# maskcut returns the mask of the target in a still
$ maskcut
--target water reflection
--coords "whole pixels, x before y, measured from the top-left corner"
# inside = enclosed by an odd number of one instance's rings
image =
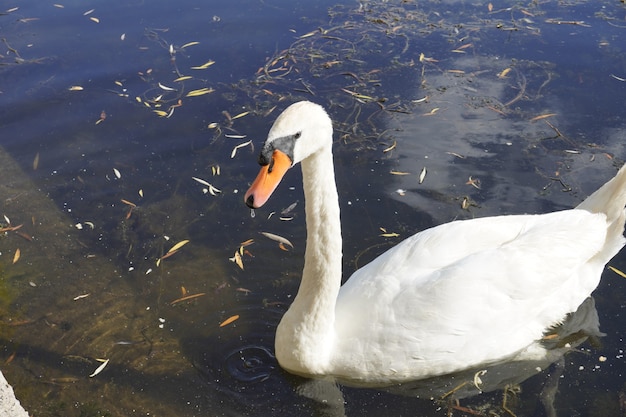
[[[289,376],[273,360],[273,330],[297,288],[304,231],[301,206],[290,223],[268,218],[264,212],[251,220],[239,194],[253,175],[256,151],[244,147],[231,159],[232,147],[251,139],[258,145],[276,113],[289,102],[311,97],[330,109],[336,122],[336,149],[346,240],[344,268],[348,273],[396,242],[379,238],[380,226],[406,235],[455,218],[507,213],[544,212],[573,206],[606,179],[625,154],[621,91],[624,66],[622,5],[617,2],[557,2],[499,5],[428,2],[367,2],[342,4],[263,2],[208,4],[192,1],[156,4],[140,2],[117,4],[96,0],[89,3],[24,1],[0,16],[3,49],[0,53],[2,115],[0,213],[23,228],[0,237],[0,318],[2,369],[31,413],[43,416],[150,415],[438,415],[432,402],[392,396],[382,391],[330,385]],[[619,412],[616,396],[623,382],[623,327],[617,319],[623,312],[623,284],[607,273],[596,295],[606,337],[602,348],[592,355],[568,355],[556,407]],[[170,108],[180,96],[160,87],[179,88],[176,70],[195,79],[186,81],[184,93],[206,87],[217,91],[184,100],[168,119],[153,111]],[[516,411],[530,411],[541,390],[535,377],[526,382]],[[266,229],[290,237],[297,249],[287,254],[256,233]],[[277,212],[301,198],[297,174],[273,207]],[[245,239],[257,240],[244,258],[245,272],[228,260]],[[154,262],[183,238],[192,242],[157,268]],[[191,177],[205,178],[223,192],[218,196],[205,195]],[[242,317],[234,325],[218,328],[220,322],[236,313]],[[171,305],[184,294],[202,294],[198,299]],[[97,359],[111,359],[100,375],[88,378],[101,364]],[[562,136],[535,115],[558,113],[548,120]],[[213,59],[217,63],[203,71],[189,69]],[[481,180],[481,190],[465,183],[470,177]],[[557,18],[591,25],[548,23]],[[428,170],[422,185],[416,180],[423,166]],[[464,196],[476,203],[464,210]],[[18,262],[12,263],[17,247],[22,252]],[[389,171],[406,171],[410,176],[391,175]],[[214,166],[221,166],[221,176],[211,174]],[[626,271],[622,257],[613,264]],[[609,358],[604,364],[597,361],[599,353]],[[132,211],[123,199],[138,205]]]

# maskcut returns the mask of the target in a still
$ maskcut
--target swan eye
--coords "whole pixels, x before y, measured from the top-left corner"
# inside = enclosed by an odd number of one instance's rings
[[[297,132],[294,136],[294,139],[299,139],[301,136],[301,132]]]

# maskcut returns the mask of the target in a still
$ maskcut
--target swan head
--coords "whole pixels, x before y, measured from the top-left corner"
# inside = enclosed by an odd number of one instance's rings
[[[293,104],[286,108],[278,117],[272,126],[259,156],[260,172],[244,197],[245,203],[251,208],[259,208],[267,201],[289,168],[327,147],[332,146],[332,122],[325,110],[314,102],[302,101]]]

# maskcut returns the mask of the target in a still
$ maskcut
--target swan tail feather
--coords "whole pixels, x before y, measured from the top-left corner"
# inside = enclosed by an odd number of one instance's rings
[[[615,176],[583,201],[576,208],[588,211],[594,213],[602,213],[606,215],[607,221],[607,235],[605,247],[608,246],[616,249],[615,253],[624,246],[625,240],[623,235],[626,218],[625,205],[626,207],[626,163],[618,172]]]

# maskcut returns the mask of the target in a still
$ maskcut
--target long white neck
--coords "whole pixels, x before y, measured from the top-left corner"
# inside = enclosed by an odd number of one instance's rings
[[[281,366],[294,372],[306,375],[323,374],[325,367],[329,362],[335,334],[335,304],[341,284],[342,264],[342,245],[339,204],[334,174],[333,160],[331,147],[326,147],[301,162],[302,168],[306,209],[307,243],[305,255],[305,263],[300,287],[297,295],[278,327],[276,335],[276,355]]]

